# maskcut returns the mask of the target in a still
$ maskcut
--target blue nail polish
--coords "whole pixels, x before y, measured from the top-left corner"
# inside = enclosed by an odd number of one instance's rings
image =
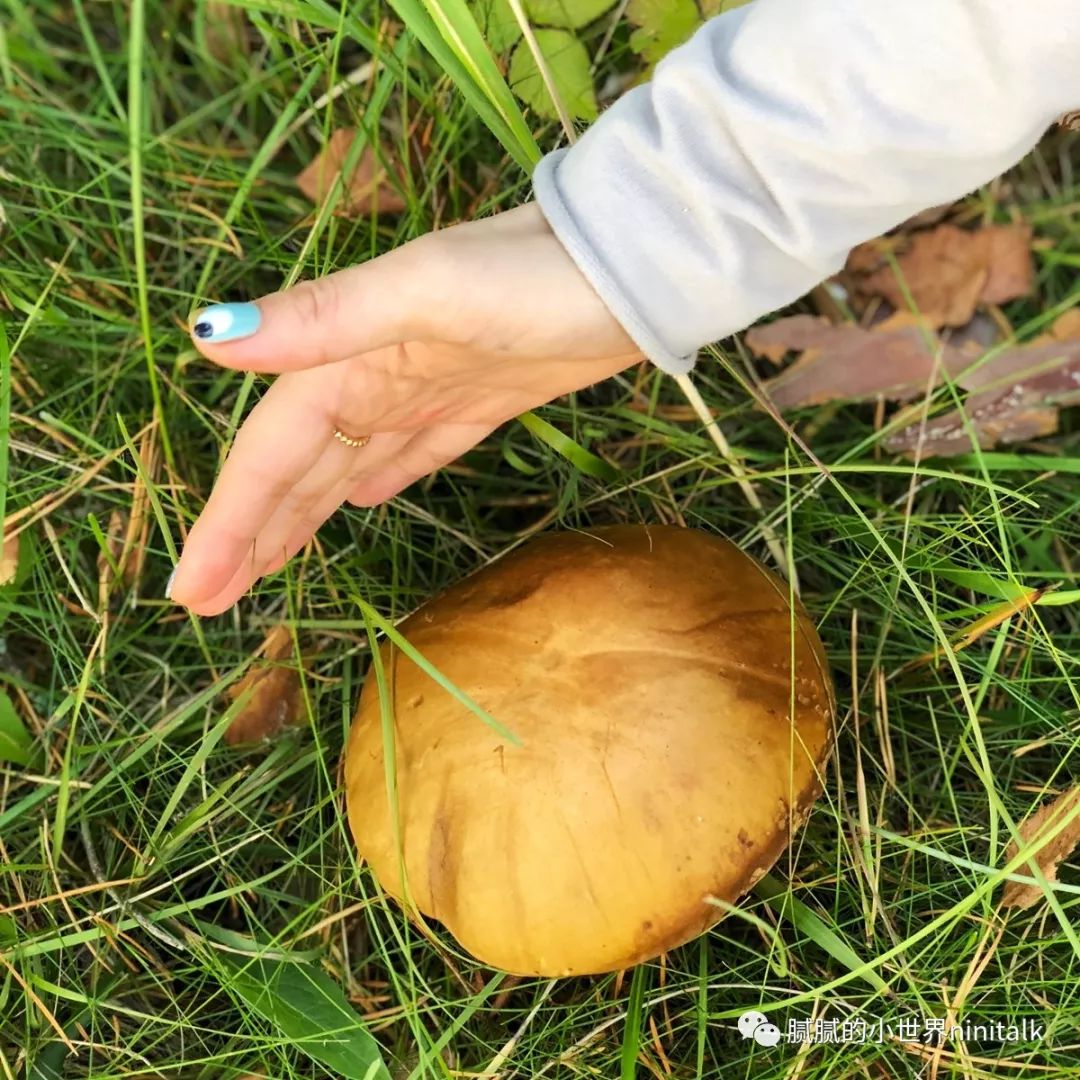
[[[250,303],[229,303],[212,306],[198,311],[192,318],[192,332],[195,337],[208,342],[219,343],[237,340],[248,337],[256,333],[261,323],[261,313],[257,305]]]

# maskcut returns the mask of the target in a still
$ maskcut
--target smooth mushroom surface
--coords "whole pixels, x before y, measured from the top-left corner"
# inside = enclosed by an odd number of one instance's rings
[[[801,604],[790,605],[788,587],[731,543],[701,531],[664,526],[618,526],[545,535],[462,581],[412,614],[397,629],[426,662],[521,740],[514,746],[397,648],[385,643],[381,652],[392,715],[398,821],[395,829],[386,775],[380,694],[372,665],[351,731],[345,766],[349,821],[359,849],[387,893],[446,925],[463,947],[488,965],[523,975],[564,976],[623,969],[690,940],[725,914],[710,898],[734,902],[776,861],[819,793],[832,737],[834,697],[822,643]]]

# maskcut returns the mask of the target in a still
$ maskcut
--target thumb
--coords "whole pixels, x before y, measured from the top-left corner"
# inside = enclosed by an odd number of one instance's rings
[[[423,272],[431,263],[417,255],[416,241],[388,254],[317,280],[304,282],[251,303],[226,303],[204,308],[190,317],[192,339],[202,355],[223,366],[272,373],[318,366],[424,335],[431,306],[430,272]]]

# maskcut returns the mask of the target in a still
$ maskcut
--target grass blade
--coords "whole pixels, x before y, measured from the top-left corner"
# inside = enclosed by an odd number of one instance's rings
[[[441,687],[453,696],[502,737],[515,746],[522,745],[521,740],[470,697],[452,683],[415,649],[388,621],[383,618],[369,605],[354,594],[353,600],[360,607],[365,619],[377,626],[392,642],[399,649]]]
[[[866,966],[853,949],[810,908],[791,893],[789,889],[770,875],[764,875],[755,888],[755,892],[764,899],[778,913],[787,919],[807,937],[818,945],[850,971],[857,971]],[[884,980],[873,970],[865,970],[862,976],[879,992],[886,994],[892,993]]]
[[[506,82],[502,77],[471,13],[462,0],[390,0],[391,5],[410,31],[417,37],[441,68],[454,82],[472,107],[521,168],[530,174],[541,153]]]
[[[532,412],[527,412],[516,418],[528,431],[565,458],[581,472],[599,479],[614,480],[620,476],[619,471],[612,465],[582,447],[555,427]]]

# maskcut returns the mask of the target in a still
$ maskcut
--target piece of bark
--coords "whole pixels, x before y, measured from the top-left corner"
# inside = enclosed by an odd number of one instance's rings
[[[958,409],[929,419],[925,427],[915,424],[889,436],[885,441],[885,448],[892,453],[921,457],[938,456],[954,456],[973,451],[973,443],[963,419],[967,415],[976,440],[982,449],[990,449],[997,445],[1022,442],[1053,434],[1057,429],[1059,416],[1057,408],[1028,401],[1018,401],[1003,395],[966,407],[963,413]]]
[[[908,319],[888,320],[869,330],[852,324],[838,326],[807,316],[794,316],[748,332],[745,343],[757,354],[780,358],[789,349],[803,352],[799,359],[764,385],[765,392],[780,410],[823,404],[832,400],[873,401],[881,397],[896,401],[907,401],[925,392],[937,365],[936,385],[942,369],[953,376],[972,361],[963,351],[941,342]]]
[[[885,443],[887,449],[895,453],[931,455],[952,455],[971,452],[972,442],[963,420],[966,415],[980,447],[988,449],[995,445],[1021,442],[1052,434],[1057,430],[1059,408],[1080,403],[1080,339],[1059,340],[1005,349],[958,379],[959,385],[972,393],[962,407],[929,419],[924,430],[918,425],[912,425],[890,436]]]
[[[1059,826],[1067,817],[1075,812],[1080,801],[1080,787],[1073,787],[1042,806],[1018,826],[1018,831],[1025,844],[1035,841],[1049,829]],[[1059,865],[1069,857],[1080,841],[1080,813],[1073,821],[1043,846],[1032,858],[1048,882],[1056,882]],[[1008,881],[1003,891],[1001,907],[1027,909],[1045,899],[1045,893],[1039,885]],[[1015,841],[1009,841],[1004,854],[1004,861],[1011,862],[1020,850]],[[1026,873],[1022,866],[1019,872]]]

